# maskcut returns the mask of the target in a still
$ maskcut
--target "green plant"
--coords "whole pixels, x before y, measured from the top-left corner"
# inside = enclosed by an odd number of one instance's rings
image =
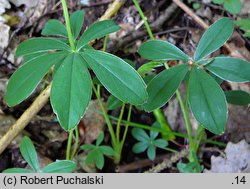
[[[160,123],[161,128],[167,132],[167,134],[161,135],[167,140],[174,140],[175,138],[175,136],[171,134],[170,135],[171,128],[162,112],[160,109],[156,109],[153,111],[154,117],[155,115],[156,121]],[[137,0],[133,0],[134,5],[136,6],[137,10],[139,13],[143,21],[149,36],[151,40],[154,40],[154,36],[152,32],[149,24],[146,17],[145,17],[144,13],[141,8]]]
[[[60,22],[55,20],[51,20],[46,24],[42,34],[48,36],[58,36],[62,38],[54,38],[50,37],[42,38],[32,38],[20,44],[17,49],[16,53],[17,57],[24,56],[25,61],[24,65],[17,70],[11,77],[7,86],[6,101],[9,106],[14,106],[18,104],[28,97],[34,90],[42,79],[52,66],[54,66],[53,82],[51,92],[51,101],[52,107],[57,116],[62,127],[67,131],[72,131],[77,125],[84,113],[89,103],[92,93],[92,81],[89,73],[88,68],[92,69],[102,84],[116,97],[124,102],[136,105],[141,105],[147,100],[146,85],[138,73],[128,64],[123,60],[111,54],[95,50],[88,45],[90,41],[103,37],[110,33],[114,32],[120,29],[114,22],[110,20],[102,21],[95,23],[86,29],[82,36],[78,40],[78,36],[83,25],[84,15],[84,11],[78,11],[72,14],[69,19],[66,4],[63,4],[66,23],[66,27]]]
[[[249,38],[250,38],[250,20],[249,18],[247,19],[241,19],[234,22],[239,28],[245,32],[244,35],[245,36]]]
[[[214,2],[212,3],[219,4],[223,4],[223,5],[225,9],[226,10],[233,14],[236,14],[240,12],[241,8],[241,1],[239,0],[211,0]]]
[[[85,160],[86,164],[91,165],[91,164],[95,164],[97,168],[102,169],[104,165],[104,156],[114,156],[115,154],[114,150],[110,147],[105,145],[101,145],[104,139],[104,133],[102,132],[98,137],[95,145],[91,144],[86,144],[81,146],[82,149],[88,153],[86,158]]]
[[[156,139],[156,138],[159,134],[158,132],[154,131],[150,131],[150,135],[147,134],[143,129],[135,128],[132,131],[132,133],[133,137],[139,141],[139,142],[134,145],[132,149],[134,153],[141,153],[145,151],[147,151],[147,155],[150,160],[154,160],[156,155],[156,148],[165,148],[168,144],[166,140],[162,139]]]
[[[57,161],[50,164],[43,168],[40,167],[37,153],[34,146],[32,142],[28,137],[24,137],[21,142],[20,146],[20,150],[23,157],[27,162],[31,169],[17,168],[13,168],[7,169],[2,172],[7,173],[68,173],[72,172],[76,169],[76,165],[73,161],[65,160],[57,160]]]
[[[202,172],[203,168],[203,166],[201,166],[196,155],[197,154],[193,154],[193,156],[195,159],[195,161],[187,163],[178,162],[177,165],[178,170],[182,173],[198,173]]]
[[[244,91],[238,90],[231,90],[229,91],[225,91],[226,98],[228,103],[235,105],[240,105],[242,106],[250,104],[250,94]]]
[[[250,81],[250,64],[244,60],[228,57],[218,57],[208,58],[206,57],[222,46],[229,38],[233,32],[233,22],[228,18],[222,18],[212,25],[210,27],[203,35],[199,43],[193,58],[190,57],[173,45],[167,42],[156,40],[147,42],[142,45],[139,51],[140,55],[145,58],[151,60],[180,60],[186,63],[166,70],[157,75],[148,85],[147,90],[150,97],[144,107],[146,111],[151,111],[164,105],[175,93],[183,79],[186,78],[187,82],[187,99],[186,108],[189,106],[194,116],[200,124],[208,130],[215,134],[221,134],[224,132],[228,114],[226,99],[224,92],[213,78],[207,73],[212,73],[221,79],[233,82],[245,82]]]

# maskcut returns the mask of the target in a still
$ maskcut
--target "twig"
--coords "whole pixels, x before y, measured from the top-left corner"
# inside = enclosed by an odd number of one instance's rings
[[[163,13],[156,21],[151,24],[150,23],[150,28],[152,28],[153,32],[158,32],[161,28],[162,25],[170,18],[172,14],[174,14],[177,8],[177,4],[176,6],[173,2]],[[137,39],[139,39],[147,35],[147,31],[145,30],[141,30],[143,31],[134,32],[130,33],[120,41],[119,40],[116,46],[115,44],[115,49],[112,49],[114,52],[122,48],[123,48],[128,45],[132,42],[133,42]]]
[[[166,30],[161,32],[155,33],[155,35],[163,35],[169,33],[177,32],[182,31],[190,30],[193,28],[187,27],[183,27],[181,28],[175,28]]]
[[[139,170],[146,167],[151,166],[153,165],[151,164],[153,164],[161,162],[165,159],[168,159],[172,156],[169,154],[163,154],[165,155],[161,155],[157,156],[155,160],[154,161],[147,159],[140,160],[130,163],[131,164],[121,165],[117,166],[116,171],[116,172],[121,173],[131,172],[131,171],[135,170]]]
[[[170,168],[172,165],[173,164],[180,160],[180,159],[185,157],[188,156],[189,152],[187,149],[185,149],[183,150],[178,153],[177,153],[174,155],[169,159],[169,158],[164,160],[163,162],[152,168],[147,171],[144,172],[146,173],[158,173],[167,168]]]
[[[180,0],[171,0],[177,5],[185,12],[191,17],[193,18],[195,22],[196,22],[200,25],[205,29],[208,29],[209,27],[209,25],[208,25],[199,17],[186,5]],[[231,48],[228,43],[225,43],[224,46],[224,48],[228,51],[231,56],[238,57],[244,59],[245,59],[239,52]]]
[[[115,0],[106,11],[102,17],[101,16],[100,20],[104,20],[108,19],[117,14],[117,13],[126,1],[127,0]]]
[[[37,113],[41,110],[43,106],[45,106],[49,99],[50,95],[50,91],[52,84],[50,83],[48,87],[39,95],[33,103],[22,115],[17,121],[7,132],[0,140],[0,154],[3,152],[14,139],[28,124]],[[125,2],[125,0],[115,0],[109,8],[100,19],[100,20],[104,20],[109,19],[119,11],[119,10]]]
[[[112,2],[114,0],[108,0],[104,1],[95,3],[92,3],[88,5],[81,5],[81,8],[87,8],[96,7],[108,4]]]
[[[16,122],[17,123],[13,124],[6,134],[0,139],[0,155],[8,146],[15,138],[28,124],[35,115],[41,110],[43,106],[45,106],[49,99],[50,90],[51,88],[51,83],[36,99],[32,104],[22,115]]]

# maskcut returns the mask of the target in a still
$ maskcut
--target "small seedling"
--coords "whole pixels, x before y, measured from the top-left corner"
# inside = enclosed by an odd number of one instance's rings
[[[228,57],[218,57],[206,58],[212,53],[221,47],[229,38],[233,32],[233,22],[228,18],[222,18],[212,25],[209,28],[203,35],[196,50],[193,58],[190,57],[175,46],[167,42],[159,40],[154,40],[146,42],[140,47],[139,52],[143,58],[151,60],[182,60],[184,63],[161,72],[148,84],[147,91],[149,95],[149,99],[144,105],[144,109],[149,112],[161,107],[169,101],[169,100],[176,92],[181,83],[185,78],[187,82],[187,91],[186,98],[190,108],[194,116],[199,123],[208,130],[215,134],[222,134],[224,131],[228,115],[228,111],[225,93],[223,91],[220,86],[215,80],[211,73],[223,80],[234,82],[250,82],[250,63],[241,59]]]
[[[24,65],[19,68],[11,77],[7,86],[6,99],[6,103],[10,106],[14,106],[20,103],[28,97],[34,90],[49,70],[54,66],[53,81],[50,100],[53,109],[56,114],[61,125],[66,131],[71,131],[76,127],[88,106],[92,93],[92,80],[88,68],[92,69],[103,86],[117,98],[124,102],[139,106],[147,101],[146,85],[135,69],[123,60],[111,54],[96,50],[88,45],[92,40],[101,38],[111,33],[118,31],[120,27],[110,20],[101,21],[93,24],[85,30],[85,32],[79,37],[80,32],[82,28],[84,19],[84,11],[78,11],[72,14],[70,18],[66,17],[66,28],[62,23],[57,20],[49,20],[42,32],[43,36],[57,36],[57,38],[51,37],[34,38],[26,40],[18,46],[16,53],[17,57],[23,56],[25,61]]]
[[[43,168],[40,167],[37,153],[34,146],[32,142],[28,137],[24,137],[20,145],[20,150],[23,157],[27,162],[31,169],[17,168],[13,168],[7,169],[2,173],[69,173],[73,172],[76,168],[76,164],[72,161],[64,160],[57,160],[57,161],[50,164]]]
[[[104,139],[104,133],[102,132],[98,137],[95,145],[91,144],[86,144],[81,146],[82,149],[88,153],[86,159],[85,158],[85,163],[88,165],[95,164],[98,169],[102,169],[104,165],[104,156],[114,156],[115,152],[114,151],[111,147],[105,145],[101,145]]]
[[[133,137],[139,141],[139,142],[134,145],[132,149],[134,153],[141,153],[147,151],[147,155],[150,160],[154,160],[156,156],[156,148],[158,148],[165,149],[168,144],[168,143],[166,140],[162,139],[157,139],[157,137],[159,134],[159,132],[153,131],[151,130],[149,135],[142,129],[138,128],[134,128],[132,131],[132,133]]]

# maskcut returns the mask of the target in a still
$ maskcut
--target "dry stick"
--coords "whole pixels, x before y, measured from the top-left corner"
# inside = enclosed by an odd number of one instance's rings
[[[208,25],[199,17],[186,5],[180,0],[171,0],[177,5],[185,12],[195,20],[195,22],[196,22],[200,25],[205,29],[208,29],[209,27],[209,25]],[[239,52],[231,48],[228,43],[225,43],[224,46],[224,48],[228,51],[230,55],[236,57],[240,58],[245,59]]]
[[[129,164],[121,165],[117,166],[116,171],[118,173],[124,173],[131,172],[135,170],[139,170],[150,166],[151,168],[153,164],[157,164],[161,162],[166,159],[169,159],[171,156],[171,154],[167,153],[169,154],[158,155],[155,159],[154,161],[148,159],[144,159],[133,162]]]
[[[45,106],[49,99],[51,86],[53,84],[50,84],[36,99],[32,104],[22,115],[16,122],[16,123],[12,125],[8,131],[0,140],[0,154],[3,152],[14,139],[28,124],[35,115],[41,110],[43,106]]]
[[[126,1],[127,0],[115,0],[111,5],[106,11],[102,17],[101,16],[100,20],[105,20],[110,18],[116,14],[117,14],[117,13],[122,6]]]
[[[176,163],[176,162],[185,157],[188,156],[189,152],[188,149],[185,149],[173,155],[170,159],[168,158],[163,161],[163,162],[152,168],[147,171],[144,172],[146,173],[158,173],[164,170],[164,169],[172,167],[172,164]]]
[[[167,7],[165,11],[161,14],[158,19],[151,24],[150,23],[150,28],[151,26],[153,32],[159,31],[164,23],[175,13],[177,8],[178,8],[176,4],[172,3],[171,5]],[[111,50],[115,52],[119,49],[123,48],[136,40],[141,38],[148,34],[146,30],[141,30],[143,31],[134,31],[128,34],[123,39],[123,40],[117,42],[117,45],[115,45],[115,49],[113,49]]]
[[[32,119],[47,103],[49,101],[51,86],[53,85],[50,83],[46,88],[36,99],[32,104],[22,115],[16,122],[7,132],[0,140],[0,154],[2,153],[15,138],[28,124]],[[109,19],[118,12],[121,7],[125,2],[125,0],[115,0],[100,19],[100,20],[104,20]]]

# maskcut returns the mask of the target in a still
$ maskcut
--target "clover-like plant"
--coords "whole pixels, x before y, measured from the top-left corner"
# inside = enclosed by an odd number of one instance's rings
[[[8,83],[6,95],[6,103],[10,106],[14,106],[20,103],[28,97],[34,90],[49,70],[54,66],[53,81],[50,100],[53,110],[57,115],[60,124],[66,131],[70,131],[75,128],[83,115],[88,105],[92,95],[92,80],[88,68],[91,68],[104,87],[117,98],[124,102],[139,105],[145,103],[147,99],[146,86],[139,74],[127,63],[123,60],[111,54],[93,49],[89,44],[92,40],[101,38],[111,33],[118,31],[120,27],[110,20],[101,21],[93,24],[87,28],[83,34],[79,37],[84,21],[84,11],[79,11],[75,12],[69,17],[67,9],[66,2],[62,0],[66,23],[66,27],[59,20],[49,20],[46,24],[42,32],[43,36],[54,36],[28,39],[19,45],[16,52],[17,57],[23,56],[25,62],[11,77]]]
[[[165,149],[168,144],[169,143],[165,140],[160,138],[156,139],[159,134],[160,133],[152,130],[151,129],[149,135],[142,129],[138,128],[134,128],[132,131],[132,133],[133,137],[139,141],[134,145],[132,149],[134,153],[141,153],[145,151],[147,151],[147,155],[150,160],[154,160],[156,156],[156,148],[158,148]]]
[[[76,168],[76,164],[72,161],[66,160],[57,160],[57,161],[50,164],[43,168],[40,167],[37,153],[34,146],[32,142],[28,137],[24,137],[21,142],[20,147],[20,151],[23,157],[27,162],[31,169],[17,168],[12,168],[4,170],[4,173],[69,173],[73,172]]]
[[[110,147],[105,145],[101,145],[104,139],[104,133],[102,132],[98,137],[95,145],[91,144],[85,144],[81,146],[82,149],[88,153],[86,159],[85,158],[85,163],[88,165],[95,164],[98,169],[102,169],[104,165],[104,156],[114,156],[115,154],[114,150]]]
[[[228,113],[228,109],[225,94],[214,78],[214,77],[231,82],[250,82],[250,63],[246,61],[236,58],[220,56],[221,57],[208,57],[209,55],[218,49],[229,39],[233,32],[233,22],[228,18],[222,18],[209,27],[202,37],[195,52],[193,59],[187,55],[171,43],[159,40],[154,40],[146,42],[139,48],[139,53],[143,58],[151,60],[179,60],[184,62],[184,63],[163,71],[152,79],[148,85],[147,90],[149,97],[148,101],[143,105],[145,110],[149,112],[161,107],[169,101],[171,97],[175,94],[179,86],[184,79],[186,80],[187,91],[186,98],[189,106],[194,116],[199,123],[208,130],[215,134],[221,134],[224,132],[227,121]]]

